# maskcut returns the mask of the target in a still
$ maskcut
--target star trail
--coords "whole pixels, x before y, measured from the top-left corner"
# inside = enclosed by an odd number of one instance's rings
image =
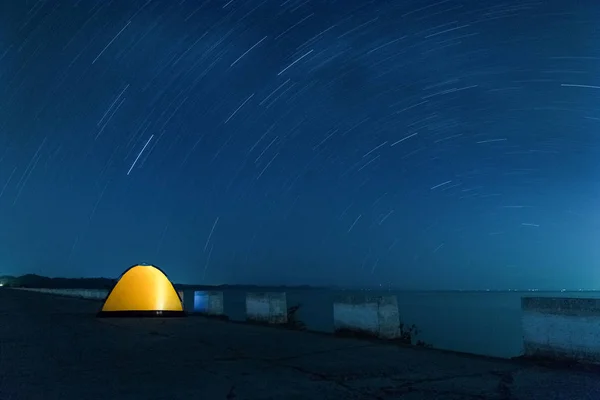
[[[104,1],[23,0],[0,4],[0,275],[32,273],[67,277],[116,276],[131,264],[146,262],[161,266],[175,282],[204,284],[240,283],[380,286],[443,289],[600,287],[600,166],[600,8],[594,1],[357,0],[150,0]]]

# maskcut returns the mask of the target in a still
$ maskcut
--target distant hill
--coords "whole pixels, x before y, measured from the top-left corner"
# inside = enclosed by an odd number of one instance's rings
[[[43,288],[66,289],[112,289],[118,279],[102,278],[54,278],[42,276],[34,274],[27,274],[18,277],[12,276],[0,276],[0,284],[6,287]],[[173,284],[178,290],[191,289],[202,290],[203,288],[212,289],[217,288],[226,289],[253,290],[260,291],[266,288],[297,289],[303,290],[315,288],[307,285],[284,286],[286,285],[275,286],[247,285],[226,284],[222,285],[205,285]]]
[[[303,290],[322,289],[322,287],[318,287],[307,285],[263,285],[241,284],[232,284],[210,285],[179,284],[174,284],[175,288],[183,290],[185,289],[192,290],[190,289],[201,290],[213,290],[217,289],[228,290],[235,290],[256,291],[258,292],[268,290]]]
[[[12,287],[46,288],[53,288],[74,289],[78,288],[85,289],[111,289],[114,285],[116,281],[115,279],[103,278],[53,278],[32,274],[28,274],[17,277],[13,276],[0,276],[0,282],[3,286]]]

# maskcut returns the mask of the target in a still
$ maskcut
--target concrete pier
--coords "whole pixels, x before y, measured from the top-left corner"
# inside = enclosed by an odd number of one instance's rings
[[[101,304],[97,301],[1,288],[0,296],[0,399],[24,400],[29,399],[61,400],[76,399],[159,399],[188,400],[197,398],[246,400],[283,399],[399,399],[407,400],[426,399],[589,399],[600,398],[600,381],[597,374],[582,371],[550,369],[528,364],[352,339],[294,331],[283,328],[234,323],[201,317],[174,319],[98,319],[94,316]]]

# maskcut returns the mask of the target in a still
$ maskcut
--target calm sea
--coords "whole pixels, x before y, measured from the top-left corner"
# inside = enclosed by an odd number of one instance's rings
[[[397,295],[401,322],[410,325],[415,324],[420,332],[415,339],[420,339],[436,348],[499,357],[512,357],[522,354],[521,296],[574,297],[600,297],[600,292],[454,292],[376,291],[313,289],[287,289],[264,287],[265,288],[223,289],[225,313],[233,320],[245,320],[245,291],[286,291],[288,306],[301,305],[297,316],[311,330],[325,332],[333,332],[333,301],[338,294],[355,295]]]

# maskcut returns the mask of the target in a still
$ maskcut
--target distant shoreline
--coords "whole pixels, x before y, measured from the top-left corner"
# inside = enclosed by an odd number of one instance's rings
[[[334,286],[290,285],[231,284],[213,285],[191,284],[182,284],[174,283],[175,287],[180,290],[190,289],[203,290],[201,289],[212,290],[220,289],[261,291],[270,290],[327,290],[361,292],[394,292],[417,293],[507,293],[512,292],[529,294],[533,296],[542,293],[571,293],[594,292],[600,291],[593,289],[551,289],[537,290],[523,289],[519,290],[509,289],[411,289],[374,287],[370,288]],[[0,276],[0,285],[7,287],[20,287],[62,289],[111,289],[118,279],[104,278],[54,278],[32,274],[27,274],[20,276]]]

